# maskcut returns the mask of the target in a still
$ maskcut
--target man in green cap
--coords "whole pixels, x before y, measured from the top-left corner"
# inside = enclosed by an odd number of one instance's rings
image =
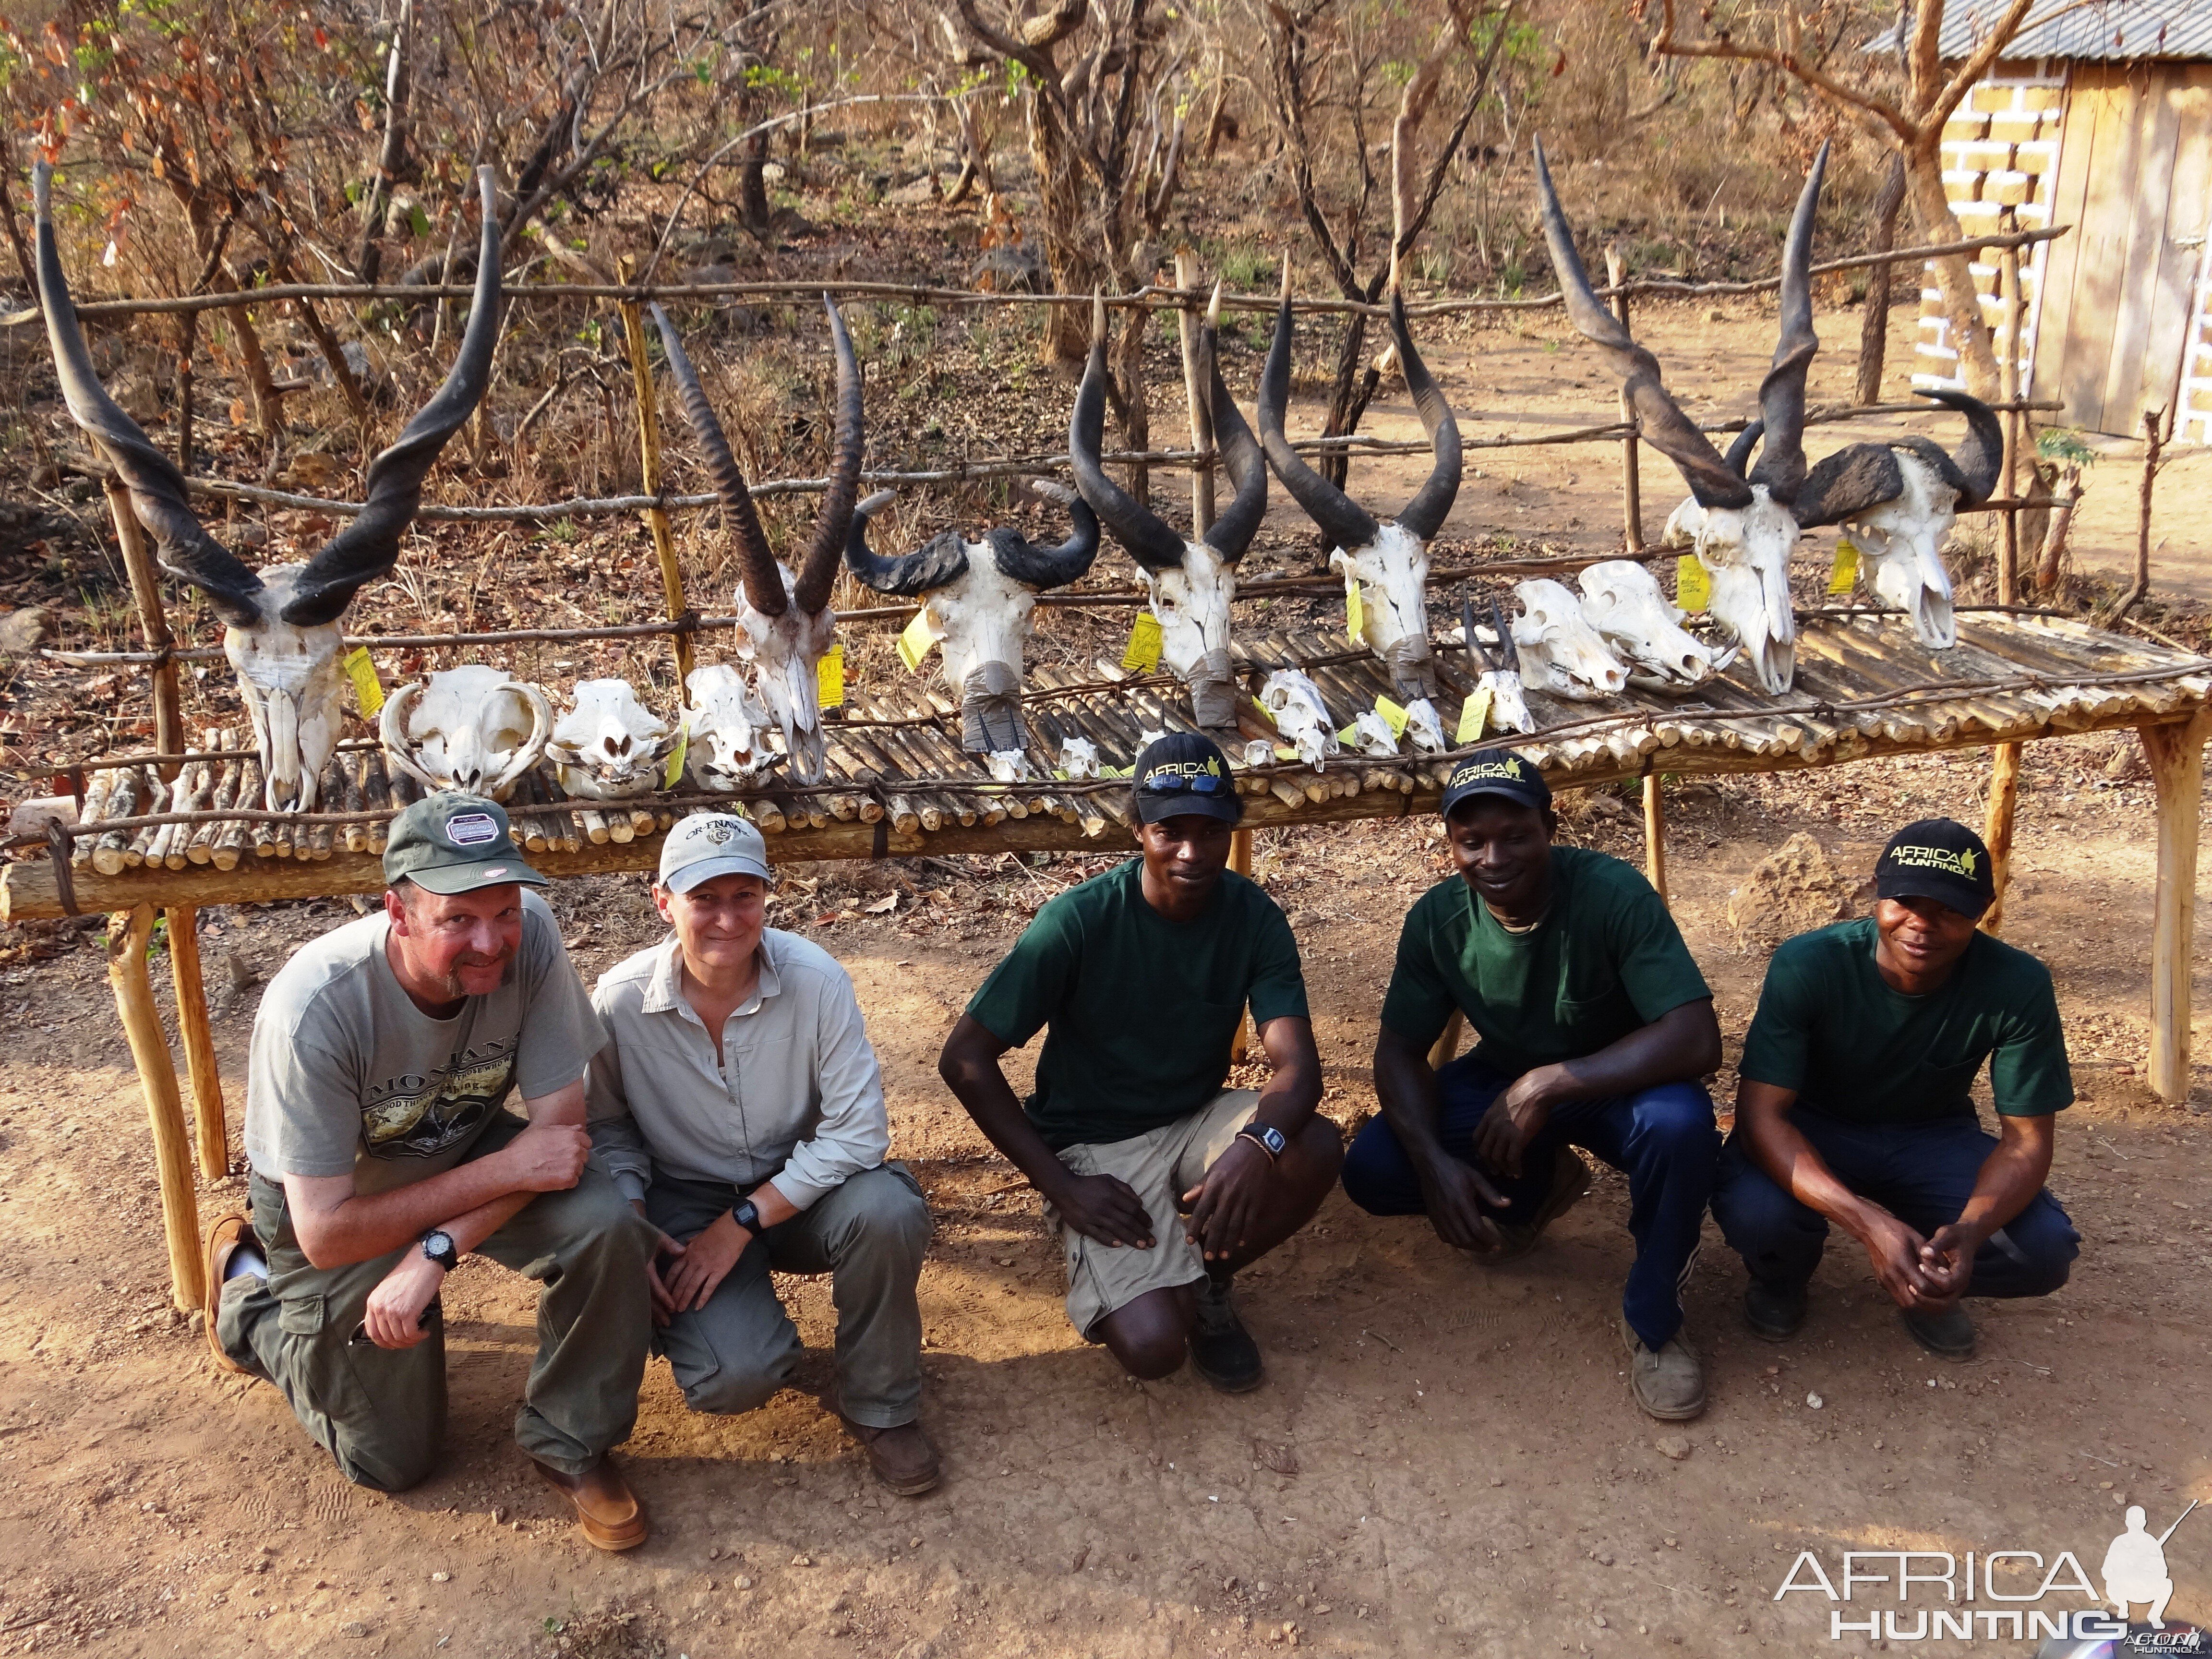
[[[650,1306],[640,1289],[658,1238],[608,1177],[586,1164],[585,1069],[605,1035],[566,954],[537,873],[515,853],[505,811],[490,799],[441,792],[409,806],[393,821],[384,860],[385,908],[301,948],[270,982],[258,1012],[251,1048],[245,1133],[252,1213],[218,1220],[208,1239],[209,1284],[220,1289],[210,1339],[220,1365],[271,1381],[350,1480],[390,1492],[411,1486],[430,1473],[445,1427],[446,1384],[440,1290],[461,1255],[473,1250],[540,1280],[539,1344],[515,1432],[538,1473],[574,1506],[587,1542],[624,1550],[645,1540],[646,1520],[605,1454],[630,1433],[650,1334]],[[518,1091],[528,1122],[501,1110]]]

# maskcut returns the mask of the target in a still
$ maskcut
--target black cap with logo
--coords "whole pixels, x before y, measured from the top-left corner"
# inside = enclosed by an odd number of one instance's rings
[[[1242,817],[1242,808],[1226,757],[1213,742],[1198,732],[1176,732],[1163,736],[1142,750],[1133,769],[1137,808],[1141,821],[1148,824],[1185,814],[1206,815],[1234,823]]]
[[[1930,898],[1964,915],[1978,918],[1994,900],[1995,890],[1990,855],[1982,838],[1961,823],[1945,818],[1932,818],[1911,823],[1893,835],[1880,857],[1875,875],[1876,896],[1883,899]]]
[[[1549,808],[1553,796],[1536,763],[1518,753],[1502,750],[1478,753],[1458,763],[1453,769],[1440,801],[1440,811],[1448,817],[1460,803],[1479,795],[1497,795],[1528,807]]]
[[[507,816],[495,801],[467,794],[444,791],[432,793],[406,807],[391,823],[382,866],[387,884],[407,879],[433,893],[448,896],[505,883],[545,886],[548,879],[523,862],[512,840]]]

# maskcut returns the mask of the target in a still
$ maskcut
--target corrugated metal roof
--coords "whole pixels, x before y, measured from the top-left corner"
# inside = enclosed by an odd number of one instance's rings
[[[2212,0],[2043,0],[2004,54],[2008,59],[2055,58],[2115,60],[2145,58],[2212,58]],[[1941,34],[1941,52],[1946,59],[1966,58],[2008,8],[1996,0],[1954,0],[1947,9]]]

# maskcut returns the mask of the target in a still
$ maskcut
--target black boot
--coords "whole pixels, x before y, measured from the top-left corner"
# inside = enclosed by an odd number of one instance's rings
[[[1231,1274],[1210,1272],[1196,1290],[1196,1316],[1190,1338],[1191,1361],[1196,1372],[1216,1389],[1227,1393],[1247,1392],[1260,1386],[1264,1366],[1257,1346],[1237,1315],[1231,1297]]]

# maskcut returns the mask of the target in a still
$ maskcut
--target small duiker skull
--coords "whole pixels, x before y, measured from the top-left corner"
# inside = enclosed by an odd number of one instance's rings
[[[471,665],[439,672],[399,689],[385,704],[380,719],[380,738],[391,763],[431,790],[453,790],[503,800],[544,751],[555,725],[550,704],[543,690],[489,665]]]
[[[1511,630],[1526,683],[1532,688],[1572,701],[1592,701],[1617,695],[1627,685],[1628,672],[1586,618],[1575,595],[1555,580],[1536,579],[1517,582],[1515,591],[1524,613],[1512,621]]]
[[[776,764],[781,757],[767,744],[769,714],[738,671],[728,664],[713,664],[694,669],[685,682],[691,705],[684,718],[687,767],[695,780],[707,790],[720,793],[742,789]]]
[[[556,720],[545,753],[555,763],[560,784],[572,795],[592,799],[621,799],[650,793],[661,785],[665,762],[679,740],[677,729],[646,708],[629,683],[611,678],[579,682],[573,691],[570,708]]]

